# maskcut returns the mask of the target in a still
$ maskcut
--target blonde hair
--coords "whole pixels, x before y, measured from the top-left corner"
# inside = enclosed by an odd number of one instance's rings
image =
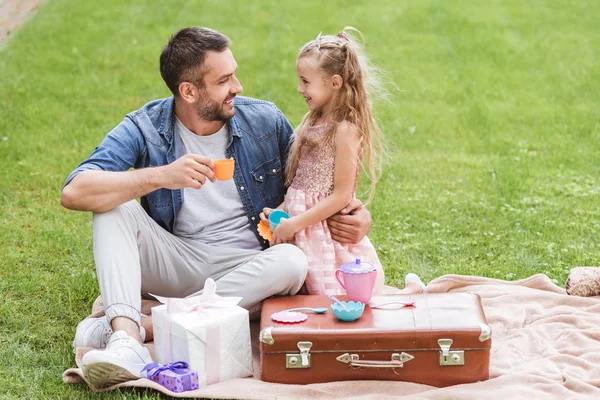
[[[311,126],[322,116],[319,110],[309,111],[305,116],[296,130],[296,139],[291,148],[286,169],[286,186],[291,185],[299,162],[301,145],[305,143],[315,146],[332,140],[338,126],[341,122],[346,121],[354,125],[359,134],[360,146],[360,152],[359,157],[367,176],[371,182],[366,203],[370,203],[375,193],[375,189],[381,170],[383,151],[383,144],[381,132],[372,114],[372,94],[386,95],[379,81],[378,70],[370,64],[361,47],[347,32],[351,30],[357,32],[362,37],[362,33],[353,27],[345,27],[335,36],[330,35],[324,36],[319,35],[316,39],[305,44],[299,52],[298,59],[305,57],[314,57],[321,73],[329,78],[336,74],[342,77],[343,83],[342,87],[333,99],[333,105],[331,113],[333,123],[329,124],[322,140],[318,143],[310,143],[305,138],[306,130]]]

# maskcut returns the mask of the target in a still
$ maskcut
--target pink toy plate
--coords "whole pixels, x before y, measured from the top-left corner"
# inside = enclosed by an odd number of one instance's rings
[[[307,315],[303,313],[299,312],[292,312],[284,311],[282,312],[278,312],[271,315],[271,319],[274,321],[284,323],[297,323],[305,321],[307,319]]]

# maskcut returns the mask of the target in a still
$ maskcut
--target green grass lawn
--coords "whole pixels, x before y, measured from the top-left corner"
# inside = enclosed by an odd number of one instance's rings
[[[66,211],[58,199],[64,178],[126,114],[153,99],[170,95],[158,72],[158,56],[169,35],[183,26],[207,25],[230,35],[246,95],[274,101],[296,126],[306,109],[303,100],[296,92],[295,57],[299,48],[322,31],[333,34],[347,24],[363,30],[372,61],[387,72],[393,100],[376,102],[376,113],[387,139],[389,158],[371,210],[375,221],[370,235],[386,268],[387,284],[400,285],[406,272],[414,271],[427,280],[449,273],[485,276],[513,280],[543,272],[562,286],[571,266],[600,265],[600,162],[600,70],[599,1],[446,1],[372,0],[368,2],[322,1],[103,1],[101,10],[88,1],[49,0],[0,50],[0,342],[0,398],[95,398],[85,386],[62,384],[62,371],[75,365],[71,345],[76,323],[87,315],[98,292],[93,261],[90,214]],[[156,394],[129,391],[108,393],[104,398],[158,398]]]

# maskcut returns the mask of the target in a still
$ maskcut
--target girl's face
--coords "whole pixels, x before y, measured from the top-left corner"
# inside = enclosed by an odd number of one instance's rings
[[[310,56],[305,56],[297,60],[297,72],[299,79],[297,90],[305,99],[310,110],[313,111],[321,109],[326,114],[329,110],[330,104],[335,92],[331,80],[326,78],[319,70],[316,60]]]

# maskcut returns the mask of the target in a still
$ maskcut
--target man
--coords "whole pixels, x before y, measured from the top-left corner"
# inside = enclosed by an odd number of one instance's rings
[[[293,295],[301,288],[307,272],[307,260],[299,249],[289,243],[271,247],[258,235],[256,227],[262,209],[282,203],[285,192],[283,174],[293,130],[283,114],[271,103],[237,96],[243,89],[236,76],[237,65],[229,47],[232,42],[224,35],[208,28],[192,27],[177,32],[161,52],[159,72],[173,94],[171,98],[153,101],[129,115],[107,135],[100,145],[67,179],[62,192],[61,204],[69,209],[93,212],[93,236],[95,263],[106,316],[86,319],[78,325],[74,345],[107,349],[90,351],[82,359],[83,371],[90,384],[104,386],[139,377],[139,371],[152,359],[141,343],[151,339],[151,318],[140,313],[141,297],[151,294],[170,297],[185,297],[201,293],[205,280],[210,277],[217,282],[218,293],[223,296],[243,296],[240,305],[256,316],[263,299],[275,295]],[[343,213],[329,220],[332,236],[342,242],[357,242],[366,234],[371,225],[370,214],[357,202],[352,202]],[[216,182],[213,160],[232,157],[235,161],[234,179]]]

